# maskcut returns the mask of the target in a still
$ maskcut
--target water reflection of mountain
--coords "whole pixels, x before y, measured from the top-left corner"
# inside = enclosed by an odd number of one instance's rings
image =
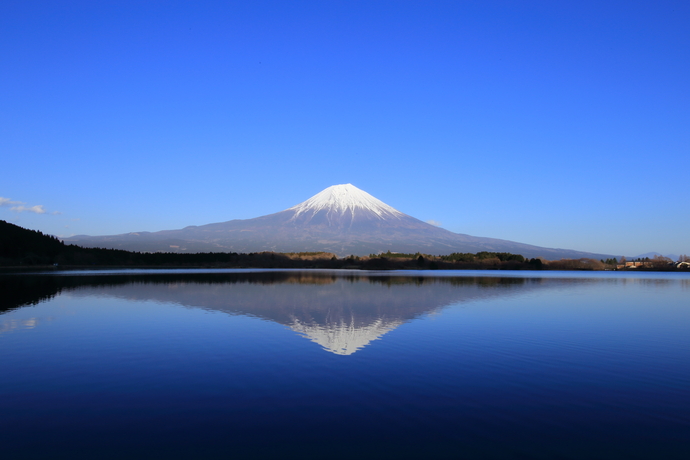
[[[134,301],[158,301],[238,315],[249,315],[283,324],[334,353],[346,355],[352,353],[406,322],[451,304],[510,294],[554,285],[564,280],[523,278],[473,277],[384,276],[378,275],[326,272],[279,272],[227,273],[84,276],[0,276],[0,288],[4,294],[0,306],[0,312],[39,303],[65,291],[75,295],[94,295],[118,297]]]

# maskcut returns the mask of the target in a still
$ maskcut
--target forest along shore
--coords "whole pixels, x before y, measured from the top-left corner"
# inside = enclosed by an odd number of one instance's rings
[[[0,221],[0,271],[7,272],[42,269],[145,268],[305,268],[383,270],[424,270],[428,269],[459,270],[617,270],[690,271],[687,265],[669,263],[665,260],[653,260],[637,265],[621,266],[616,259],[599,260],[591,259],[566,259],[551,261],[540,258],[527,259],[521,255],[501,252],[455,253],[447,255],[437,255],[388,252],[366,256],[352,256],[340,257],[333,253],[317,252],[278,253],[274,252],[246,253],[142,253],[115,249],[89,248],[66,244],[55,237]]]

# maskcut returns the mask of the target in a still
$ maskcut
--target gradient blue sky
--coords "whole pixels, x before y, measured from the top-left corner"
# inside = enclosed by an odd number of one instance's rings
[[[690,254],[690,2],[580,1],[440,1],[192,2],[148,1],[4,1],[0,6],[0,153],[2,160],[0,219],[60,236],[151,231],[254,217],[283,210],[334,184],[351,183],[407,214],[457,232],[546,246],[633,256],[650,251]]]

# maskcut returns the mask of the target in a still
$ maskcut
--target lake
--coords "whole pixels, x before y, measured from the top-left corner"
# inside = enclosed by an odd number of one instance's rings
[[[123,270],[0,275],[0,446],[6,459],[128,459],[327,458],[616,459],[690,459],[690,275],[679,273],[579,272],[394,272],[247,270]]]

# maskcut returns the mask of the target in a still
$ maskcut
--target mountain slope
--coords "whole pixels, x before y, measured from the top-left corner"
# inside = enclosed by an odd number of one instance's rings
[[[157,232],[143,232],[100,237],[78,236],[66,239],[66,241],[88,247],[102,247],[151,252],[251,252],[272,251],[281,252],[324,251],[341,255],[365,255],[390,250],[394,252],[441,254],[487,251],[521,254],[526,257],[542,257],[549,259],[590,257],[598,258],[610,256],[569,250],[545,248],[504,240],[459,234],[428,224],[397,210],[350,184],[331,186],[307,200],[284,211],[251,219],[230,221]]]

